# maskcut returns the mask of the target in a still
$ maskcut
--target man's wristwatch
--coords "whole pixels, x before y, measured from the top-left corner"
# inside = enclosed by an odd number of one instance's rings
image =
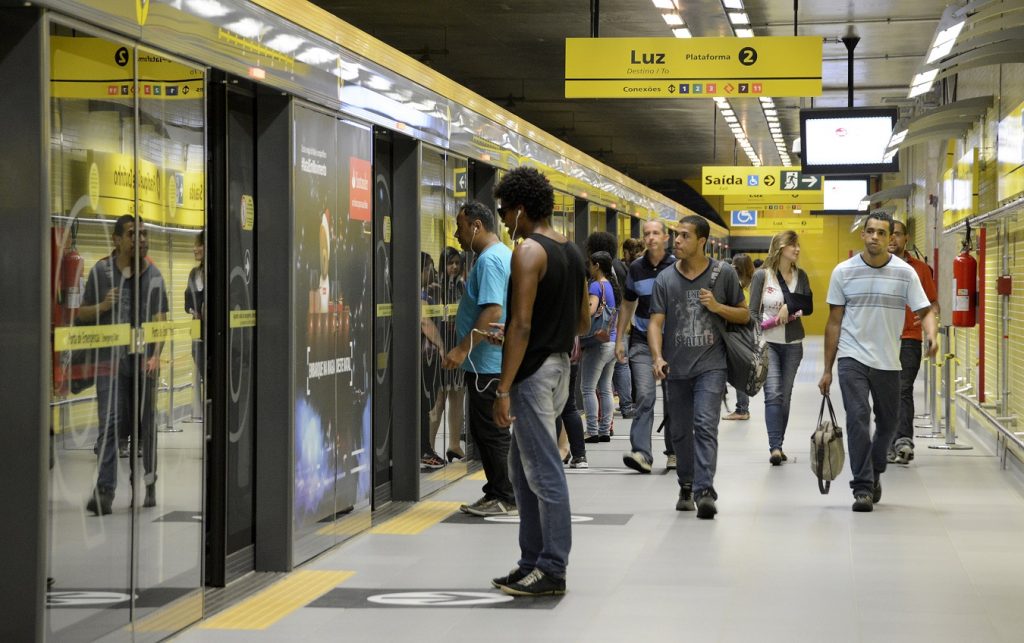
[[[508,391],[504,392],[498,391],[496,391],[495,397],[500,399],[503,398],[509,398],[510,396],[510,392]]]

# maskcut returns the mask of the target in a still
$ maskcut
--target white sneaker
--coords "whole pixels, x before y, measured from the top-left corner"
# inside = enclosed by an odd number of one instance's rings
[[[645,473],[649,474],[651,471],[651,463],[647,461],[645,457],[640,452],[632,451],[623,455],[623,461],[624,465],[641,473]]]
[[[677,469],[677,456],[674,454],[668,454],[666,464],[666,469]]]
[[[588,469],[589,467],[588,462],[586,456],[582,456],[574,458],[570,461],[569,467],[573,469]]]

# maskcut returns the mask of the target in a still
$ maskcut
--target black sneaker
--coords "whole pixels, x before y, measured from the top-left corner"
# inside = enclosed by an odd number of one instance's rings
[[[86,509],[95,515],[108,515],[112,513],[112,502],[114,498],[114,491],[106,491],[94,488],[86,507]]]
[[[695,508],[693,497],[692,488],[688,487],[682,487],[680,490],[678,499],[676,505],[676,511],[693,511]]]
[[[852,505],[852,511],[857,512],[869,512],[873,511],[873,503],[871,494],[862,491],[854,494],[854,501]]]
[[[914,446],[905,442],[895,450],[895,462],[899,464],[909,464],[914,458]]]
[[[600,435],[599,438],[599,442],[610,442],[612,436],[608,435]]]
[[[534,569],[519,581],[501,586],[501,591],[514,596],[523,596],[527,597],[561,595],[566,591],[565,578],[556,578],[545,573],[538,569]]]
[[[714,495],[710,489],[701,492],[698,496],[696,501],[697,515],[698,519],[713,519],[717,511]]]
[[[776,466],[780,466],[782,463],[782,453],[780,449],[772,449],[770,453],[770,461],[771,465]]]
[[[530,573],[517,567],[504,576],[495,578],[491,580],[492,587],[499,589],[517,582],[526,577]]]
[[[584,442],[590,444],[597,443],[601,441],[599,435],[588,435],[584,440]]]
[[[586,456],[573,457],[568,466],[572,469],[588,469],[589,465]]]
[[[880,483],[880,479],[876,478],[873,485],[872,492],[872,503],[876,504],[880,502],[882,495],[882,488]]]

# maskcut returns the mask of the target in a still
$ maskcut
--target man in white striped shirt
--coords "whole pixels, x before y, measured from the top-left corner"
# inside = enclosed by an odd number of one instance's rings
[[[853,511],[870,513],[881,498],[880,474],[885,471],[887,450],[897,426],[900,397],[900,338],[904,322],[905,306],[909,306],[921,319],[928,344],[928,355],[934,357],[937,351],[935,318],[929,301],[913,268],[887,250],[893,219],[886,213],[877,212],[870,214],[860,235],[866,247],[863,252],[841,263],[832,272],[827,299],[831,311],[825,332],[825,369],[818,386],[824,396],[828,394],[832,380],[832,368],[838,355],[838,376],[845,409],[848,450],[853,479],[850,484],[854,495]],[[872,409],[876,419],[875,434],[871,434],[870,421]]]

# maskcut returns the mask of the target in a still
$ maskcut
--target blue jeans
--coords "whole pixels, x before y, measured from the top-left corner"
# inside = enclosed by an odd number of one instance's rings
[[[693,378],[687,379],[668,380],[666,404],[672,426],[671,433],[678,460],[677,469],[678,481],[681,487],[691,485],[695,495],[708,489],[717,498],[713,485],[717,462],[718,428],[720,417],[722,396],[726,387],[727,369],[717,369],[702,373]]]
[[[586,417],[586,435],[609,435],[613,418],[612,379],[615,364],[614,345],[611,341],[583,350],[580,362],[580,379]]]
[[[525,571],[537,568],[546,574],[560,578],[564,577],[571,547],[571,514],[567,484],[558,448],[555,419],[561,412],[567,400],[570,369],[568,353],[550,355],[537,371],[527,378],[513,385],[510,391],[510,407],[514,420],[509,456],[509,470],[520,516],[519,539],[521,554],[518,566]]]
[[[633,378],[634,408],[635,415],[632,421],[630,432],[631,450],[642,454],[649,462],[653,462],[652,451],[652,442],[653,416],[656,397],[656,385],[652,370],[652,361],[649,347],[647,342],[630,342],[628,353],[631,373]],[[667,451],[673,452],[670,423],[666,422],[665,436]],[[665,411],[666,417],[671,413],[666,404]]]
[[[764,388],[767,433],[770,450],[782,448],[791,408],[791,395],[796,375],[803,356],[803,344],[798,342],[790,344],[768,343],[769,351],[769,369]]]
[[[736,393],[736,397],[735,414],[749,414],[749,407],[750,397],[743,391],[738,389],[734,389]]]
[[[896,429],[899,411],[899,399],[900,371],[885,371],[872,368],[849,356],[838,359],[838,375],[846,416],[846,428],[849,458],[853,479],[850,484],[854,492],[871,492],[875,478],[885,471],[887,463],[887,452]],[[875,431],[873,437],[870,428],[871,410],[875,413]],[[869,405],[869,394],[873,403]]]
[[[96,376],[96,387],[99,437],[98,442],[98,472],[96,486],[99,490],[112,493],[116,490],[118,474],[118,445],[119,435],[131,435],[134,401],[132,393],[135,383],[133,377],[134,357],[132,361],[123,360],[113,368],[113,374]],[[153,484],[156,480],[156,447],[155,412],[156,378],[144,374],[140,375],[138,429],[138,445],[131,444],[131,456],[128,461],[130,471],[134,474],[136,466],[135,452],[141,447],[144,470],[144,484]]]
[[[619,411],[624,414],[629,414],[633,413],[632,379],[629,362],[623,363],[614,360],[613,386],[619,397]]]

